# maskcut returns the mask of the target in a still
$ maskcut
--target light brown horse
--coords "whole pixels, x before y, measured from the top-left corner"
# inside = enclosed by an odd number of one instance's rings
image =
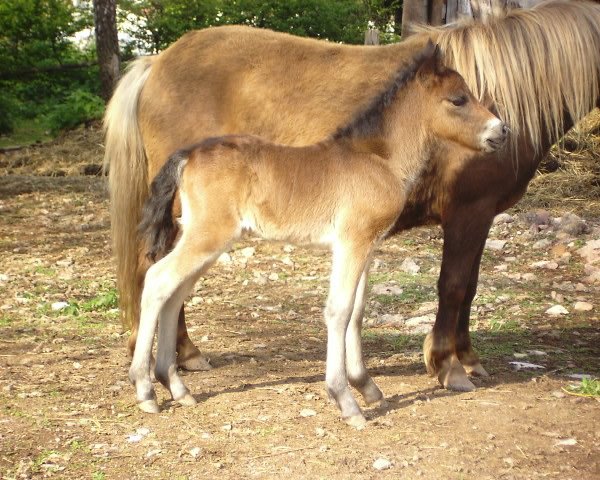
[[[347,384],[358,388],[368,404],[382,400],[383,394],[368,374],[363,360],[360,334],[369,266],[373,251],[391,229],[402,210],[408,194],[432,157],[442,156],[449,162],[474,156],[480,152],[493,152],[503,146],[507,137],[507,127],[475,99],[459,74],[440,65],[438,49],[430,43],[408,66],[403,66],[395,75],[390,85],[354,120],[323,141],[311,146],[293,147],[270,143],[254,136],[229,136],[210,138],[172,155],[152,182],[150,196],[145,204],[140,230],[146,239],[150,259],[161,259],[147,270],[142,297],[140,326],[129,376],[135,387],[140,408],[147,412],[159,412],[150,374],[152,345],[157,323],[159,331],[155,374],[158,380],[170,390],[174,400],[193,405],[195,401],[177,373],[176,350],[177,317],[184,300],[198,279],[244,230],[250,230],[264,238],[298,243],[327,245],[333,253],[330,289],[324,314],[328,331],[326,373],[327,390],[339,407],[343,418],[351,425],[359,426],[366,422]],[[181,201],[181,225],[176,228],[172,212],[176,193]],[[173,250],[169,251],[179,229],[180,235]]]
[[[339,125],[346,123],[384,86],[397,66],[423,48],[429,38],[441,45],[447,64],[461,73],[478,98],[494,108],[512,129],[513,148],[487,156],[486,161],[466,159],[458,164],[434,158],[409,197],[405,207],[391,234],[419,225],[441,223],[444,231],[444,248],[439,283],[439,308],[433,332],[428,338],[425,358],[429,369],[448,388],[467,390],[474,388],[466,373],[487,375],[471,345],[468,328],[471,303],[476,291],[481,254],[493,216],[518,202],[540,161],[563,132],[598,104],[600,56],[600,6],[590,2],[553,1],[530,10],[517,10],[486,24],[468,23],[422,32],[399,44],[377,47],[347,46],[244,27],[220,27],[189,33],[156,57],[140,59],[122,80],[107,110],[106,162],[110,165],[111,216],[123,321],[132,328],[129,346],[133,351],[139,318],[139,298],[147,265],[146,254],[136,232],[149,183],[172,151],[199,138],[230,133],[252,133],[276,142],[301,146],[319,141]],[[182,310],[179,320],[178,363],[186,369],[206,368],[201,354],[188,337]]]

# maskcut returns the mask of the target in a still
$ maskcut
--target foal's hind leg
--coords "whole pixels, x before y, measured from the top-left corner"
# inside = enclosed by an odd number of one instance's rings
[[[382,401],[384,397],[382,392],[372,379],[367,370],[363,357],[361,332],[365,308],[367,284],[368,280],[368,265],[363,271],[356,292],[353,309],[346,334],[346,365],[349,383],[359,391],[368,405],[374,404]]]
[[[336,402],[341,411],[342,418],[350,425],[358,427],[363,426],[366,421],[348,385],[348,378],[346,368],[346,333],[352,312],[358,284],[362,273],[365,268],[370,251],[369,246],[343,244],[334,246],[332,268],[329,294],[324,314],[327,326],[328,339],[327,344],[326,383],[330,397]]]
[[[165,304],[160,315],[158,330],[158,339],[155,374],[157,380],[161,382],[171,393],[173,399],[183,405],[192,405],[196,404],[194,397],[190,395],[189,391],[177,373],[176,354],[177,328],[177,322],[178,314],[185,298],[191,290],[198,276],[194,275],[191,279],[185,280]]]

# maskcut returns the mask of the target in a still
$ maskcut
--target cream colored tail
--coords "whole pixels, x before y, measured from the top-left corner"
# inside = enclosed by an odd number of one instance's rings
[[[125,76],[121,79],[107,108],[104,120],[106,139],[104,170],[108,170],[110,198],[111,228],[113,247],[117,265],[117,281],[123,324],[136,328],[139,320],[139,307],[140,285],[138,281],[138,262],[140,249],[137,231],[142,205],[148,194],[147,165],[145,153],[138,122],[137,111],[139,95],[148,76],[153,60],[151,56],[135,60]]]

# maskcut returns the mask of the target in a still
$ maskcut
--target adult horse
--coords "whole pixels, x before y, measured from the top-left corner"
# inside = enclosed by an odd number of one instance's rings
[[[251,133],[289,146],[312,144],[345,123],[380,90],[401,61],[408,60],[430,40],[441,46],[447,65],[460,72],[480,100],[494,108],[512,129],[514,144],[482,161],[468,160],[458,163],[432,162],[411,195],[392,233],[421,225],[441,223],[444,233],[443,259],[438,284],[439,307],[434,328],[425,341],[425,361],[428,369],[447,388],[470,391],[474,386],[466,374],[487,375],[471,345],[468,326],[471,304],[476,291],[481,256],[493,216],[515,204],[523,195],[540,162],[554,142],[578,120],[600,103],[600,5],[587,2],[552,1],[528,10],[515,10],[486,24],[466,23],[444,28],[427,29],[398,44],[376,47],[341,45],[245,27],[223,27],[188,33],[157,57],[138,59],[121,81],[106,112],[106,162],[110,168],[111,217],[121,306],[125,323],[132,326],[129,348],[133,352],[139,319],[140,294],[147,265],[145,248],[136,231],[149,184],[172,151],[201,138],[231,133]],[[206,362],[188,337],[182,309],[179,319],[178,364],[187,369],[206,368]]]

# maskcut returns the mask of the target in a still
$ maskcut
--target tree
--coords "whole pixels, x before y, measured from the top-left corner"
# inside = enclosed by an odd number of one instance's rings
[[[116,0],[93,0],[95,32],[96,36],[96,49],[100,70],[101,94],[105,101],[109,101],[115,85],[119,77],[120,61],[116,17]]]

